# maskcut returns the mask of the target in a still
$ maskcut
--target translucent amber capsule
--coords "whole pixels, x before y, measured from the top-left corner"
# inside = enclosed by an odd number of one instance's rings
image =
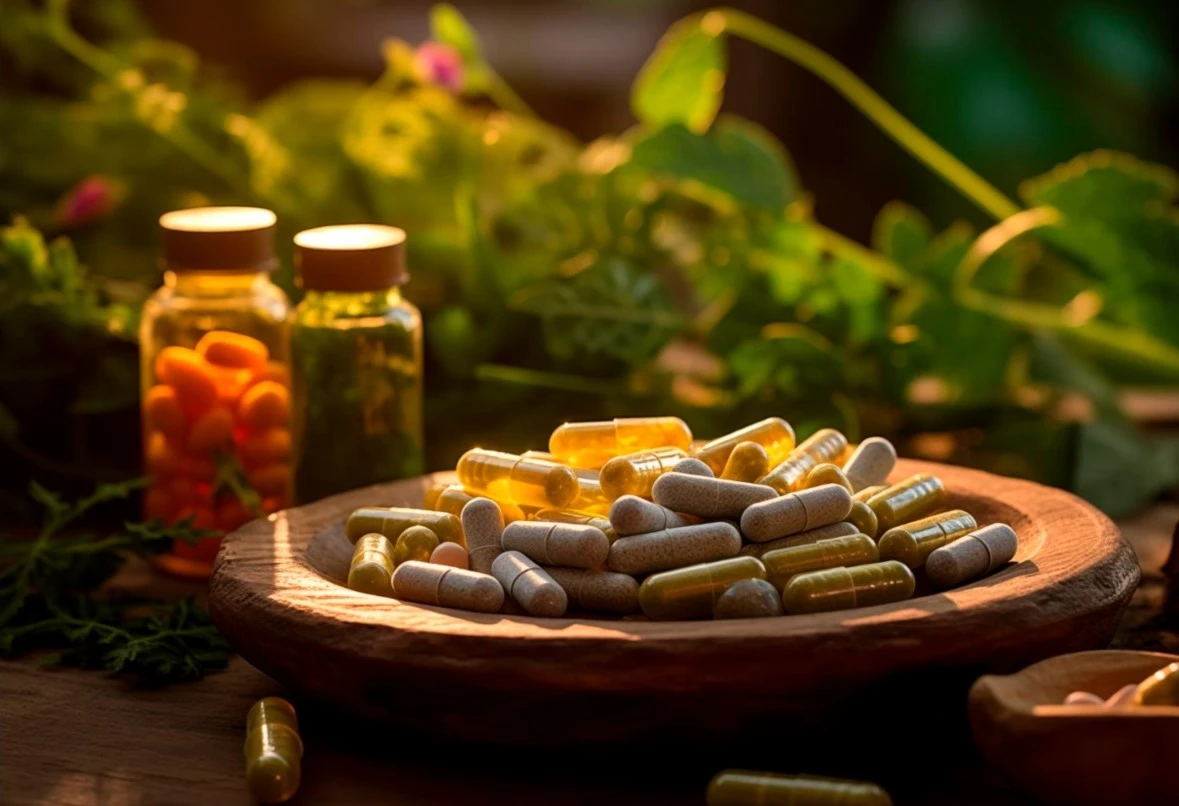
[[[725,770],[714,777],[709,784],[706,795],[707,806],[893,806],[889,795],[874,784],[845,780],[806,776],[794,776],[739,770]]]
[[[678,462],[688,457],[681,448],[658,448],[627,455],[615,457],[604,464],[599,473],[601,488],[608,500],[612,501],[624,495],[636,495],[642,497],[650,497],[653,484],[663,474],[671,471]]]
[[[348,574],[347,585],[350,589],[375,595],[392,596],[391,579],[395,565],[393,557],[394,546],[389,539],[379,533],[365,534],[356,542]]]
[[[244,750],[247,784],[253,795],[262,803],[282,803],[292,798],[299,787],[303,749],[294,708],[286,700],[276,697],[267,697],[257,702],[248,712]]]
[[[746,482],[752,482],[766,474],[770,466],[769,456],[765,448],[756,442],[744,441],[734,447],[720,475],[722,479]]]
[[[427,488],[423,494],[423,508],[433,510],[437,509],[436,504],[442,492],[451,486],[458,487],[461,491],[461,485],[452,485],[438,482],[434,482]]]
[[[962,510],[952,510],[891,528],[881,536],[879,542],[880,558],[887,560],[897,560],[914,569],[924,566],[927,558],[935,550],[976,529],[978,524],[973,516]]]
[[[647,578],[640,587],[638,595],[641,608],[648,617],[657,620],[678,620],[706,618],[712,615],[715,603],[730,585],[744,579],[765,579],[765,569],[760,561],[751,557],[735,557],[729,559],[658,573]]]
[[[913,595],[916,581],[912,571],[903,564],[893,560],[848,568],[842,567],[803,573],[794,577],[785,585],[782,595],[784,609],[791,614],[813,613],[873,606],[907,599]]]
[[[462,508],[476,496],[468,492],[459,484],[451,484],[444,487],[436,497],[432,504],[427,504],[427,508],[449,513],[461,517]],[[524,519],[524,513],[518,506],[509,501],[496,501],[500,508],[505,523],[513,522]]]
[[[437,535],[428,527],[421,525],[416,525],[408,528],[398,536],[394,548],[393,557],[395,565],[410,561],[428,562],[434,550],[440,544]]]
[[[857,534],[849,536],[826,539],[810,544],[768,552],[761,556],[761,560],[766,570],[766,577],[776,588],[781,589],[797,574],[824,569],[863,565],[877,562],[879,558],[876,544],[868,535]]]
[[[575,469],[578,479],[578,491],[576,497],[568,504],[566,508],[573,511],[600,516],[607,515],[612,500],[603,490],[597,471],[582,469]]]
[[[263,342],[245,335],[229,331],[219,330],[206,333],[196,344],[195,350],[210,363],[222,367],[254,370],[263,368],[269,359],[269,350]]]
[[[771,466],[778,464],[789,455],[795,444],[795,434],[790,424],[781,418],[770,417],[708,442],[696,451],[695,456],[708,465],[714,474],[718,476],[722,473],[732,451],[739,443],[749,441],[761,445],[767,452]]]
[[[576,422],[563,424],[552,433],[549,443],[549,451],[562,459],[585,467],[600,466],[613,457],[661,447],[677,447],[686,452],[690,450],[692,439],[691,431],[681,419],[674,417],[652,417],[648,418],[621,418],[609,421]]]
[[[946,491],[940,479],[928,474],[916,474],[872,496],[867,502],[877,516],[879,530],[883,533],[896,526],[917,520],[941,505],[946,500]]]
[[[349,540],[354,543],[363,535],[376,532],[395,541],[408,527],[418,525],[426,526],[442,541],[455,542],[465,546],[462,529],[459,519],[449,513],[411,508],[395,507],[384,508],[373,507],[357,509],[349,517],[345,526],[345,532]]]
[[[544,509],[537,512],[532,516],[532,520],[592,526],[602,531],[612,544],[619,536],[607,518],[573,511],[550,509]]]
[[[1179,705],[1179,662],[1172,663],[1156,672],[1137,686],[1132,700],[1133,704],[1143,706],[1174,706]]]
[[[821,429],[798,445],[788,457],[763,476],[758,482],[771,487],[783,494],[799,489],[805,481],[807,475],[819,464],[836,462],[842,455],[847,446],[847,438],[840,432],[833,429]]]
[[[853,492],[852,484],[839,466],[831,463],[822,463],[815,466],[807,475],[803,483],[804,488],[816,487],[825,484],[837,484],[847,489],[849,493]]]
[[[580,491],[577,474],[570,467],[538,459],[525,459],[517,455],[485,450],[476,448],[468,451],[460,458],[457,468],[458,478],[466,490],[482,494],[496,500],[508,500],[522,506],[564,508],[576,499]]]

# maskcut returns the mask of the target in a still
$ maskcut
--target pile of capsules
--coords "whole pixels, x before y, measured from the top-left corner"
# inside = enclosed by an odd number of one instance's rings
[[[873,436],[853,448],[841,432],[824,428],[797,445],[791,425],[773,416],[715,440],[695,445],[687,425],[673,416],[562,424],[552,434],[547,453],[508,454],[476,448],[462,455],[457,467],[458,484],[431,490],[424,509],[366,507],[352,512],[344,529],[355,547],[347,584],[353,589],[421,603],[482,612],[523,612],[533,616],[560,617],[569,609],[626,616],[640,611],[649,619],[749,618],[839,610],[900,601],[914,595],[919,568],[933,588],[946,589],[984,576],[1011,560],[1018,546],[1016,533],[1004,523],[981,527],[965,510],[938,511],[946,500],[946,490],[938,477],[921,473],[888,485],[897,454],[888,440]]]
[[[1075,706],[1094,706],[1106,708],[1144,707],[1159,706],[1179,706],[1179,661],[1164,667],[1141,682],[1124,686],[1106,699],[1089,691],[1074,691],[1065,698],[1064,705]]]

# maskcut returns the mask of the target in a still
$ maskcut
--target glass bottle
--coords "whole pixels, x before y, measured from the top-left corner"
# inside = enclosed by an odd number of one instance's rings
[[[145,302],[140,329],[142,404],[145,466],[150,479],[144,502],[145,516],[171,523],[190,517],[194,526],[219,533],[193,545],[176,543],[171,554],[159,558],[160,567],[169,572],[197,578],[209,575],[222,535],[257,517],[288,505],[292,497],[292,457],[289,324],[290,305],[285,293],[268,278],[276,263],[273,252],[274,212],[258,208],[210,207],[169,212],[160,218],[164,285]]]
[[[296,499],[303,502],[374,483],[419,475],[423,471],[422,378],[422,328],[419,310],[401,296],[400,287],[410,279],[405,266],[405,231],[380,225],[340,225],[302,231],[295,236],[296,261],[304,297],[295,310],[292,334],[295,404],[298,451],[295,472]]]

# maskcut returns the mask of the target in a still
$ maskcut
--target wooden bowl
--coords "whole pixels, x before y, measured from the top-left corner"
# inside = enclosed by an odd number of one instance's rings
[[[1010,676],[982,676],[971,689],[969,698],[970,720],[977,745],[986,758],[1017,784],[1050,803],[1064,806],[1096,804],[1158,804],[1179,802],[1179,788],[1174,775],[1175,749],[1179,744],[1179,707],[1105,709],[1095,706],[1063,706],[1065,696],[1080,689],[1107,698],[1127,684],[1137,684],[1167,664],[1179,661],[1179,656],[1149,652],[1107,650],[1075,653],[1046,659]]]
[[[1135,556],[1112,522],[1088,504],[1063,491],[963,468],[902,460],[893,479],[924,471],[939,474],[950,493],[949,506],[970,510],[982,522],[1007,521],[1021,537],[1014,563],[968,587],[879,607],[815,615],[717,622],[659,622],[581,617],[554,619],[462,612],[357,593],[344,587],[352,547],[342,532],[345,516],[361,505],[419,505],[429,483],[453,478],[442,474],[354,491],[258,520],[225,538],[211,583],[211,606],[216,623],[247,660],[282,683],[342,709],[424,733],[492,742],[540,745],[657,738],[692,743],[769,734],[797,736],[809,743],[833,734],[842,748],[860,740],[867,749],[880,748],[880,735],[863,727],[881,719],[903,719],[909,726],[947,720],[965,737],[965,694],[978,673],[1014,670],[1050,655],[1107,645],[1139,577]]]

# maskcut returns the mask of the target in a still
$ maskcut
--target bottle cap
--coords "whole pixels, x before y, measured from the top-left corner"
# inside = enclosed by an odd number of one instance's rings
[[[245,207],[204,207],[167,212],[159,218],[162,241],[162,264],[165,269],[175,271],[219,271],[242,272],[273,271],[277,265],[273,250],[273,236],[276,220],[275,212],[261,208]]]
[[[306,290],[352,292],[377,291],[404,284],[409,279],[405,258],[406,232],[401,229],[384,225],[354,224],[321,227],[302,231],[295,235],[296,261],[302,287]]]

